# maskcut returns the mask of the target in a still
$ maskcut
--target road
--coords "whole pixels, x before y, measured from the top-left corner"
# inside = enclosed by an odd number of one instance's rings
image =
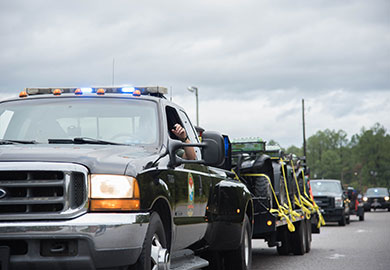
[[[358,221],[357,216],[351,216],[351,223],[345,227],[338,226],[337,223],[330,223],[321,228],[321,234],[313,234],[312,248],[310,253],[300,256],[288,255],[290,256],[279,256],[276,251],[276,248],[268,248],[263,240],[253,240],[253,254],[252,269],[275,269],[279,270],[290,269],[330,270],[337,269],[347,270],[351,269],[390,270],[390,212],[377,210],[379,211],[375,212],[365,213],[365,221]]]

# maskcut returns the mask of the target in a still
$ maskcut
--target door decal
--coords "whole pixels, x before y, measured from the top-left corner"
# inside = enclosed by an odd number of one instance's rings
[[[194,190],[194,182],[193,177],[191,173],[188,173],[188,200],[187,213],[189,217],[193,216],[194,210],[194,195],[195,197]]]

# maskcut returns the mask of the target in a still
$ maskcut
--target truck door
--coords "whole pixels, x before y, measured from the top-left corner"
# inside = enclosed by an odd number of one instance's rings
[[[174,250],[185,248],[199,240],[203,237],[206,231],[207,225],[205,218],[206,216],[207,196],[210,183],[206,166],[198,164],[188,164],[179,166],[174,169],[175,193],[174,220],[176,227]],[[177,123],[184,127],[191,142],[195,143],[199,142],[197,135],[187,115],[183,112],[167,105],[166,110],[169,130],[173,129],[173,125]],[[195,148],[197,159],[201,159],[201,154],[200,149]],[[171,131],[170,135],[172,139],[177,139]]]

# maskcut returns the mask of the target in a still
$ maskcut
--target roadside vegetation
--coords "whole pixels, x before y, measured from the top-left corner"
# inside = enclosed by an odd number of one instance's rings
[[[311,171],[311,178],[324,179],[329,178],[342,180],[343,183],[363,191],[367,188],[377,186],[390,187],[390,136],[385,128],[381,124],[377,123],[369,129],[362,128],[359,134],[355,134],[349,140],[347,133],[342,130],[335,131],[327,129],[323,131],[319,131],[307,139],[307,161]],[[288,153],[293,153],[299,156],[303,156],[303,148],[292,146],[285,151]]]

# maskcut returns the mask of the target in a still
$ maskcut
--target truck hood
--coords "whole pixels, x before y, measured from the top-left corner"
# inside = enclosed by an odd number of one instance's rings
[[[157,159],[158,148],[147,148],[135,146],[92,145],[88,144],[84,145],[68,145],[60,144],[46,145],[2,145],[0,148],[0,162],[63,162],[84,165],[91,173],[108,174],[124,174],[132,176],[136,176],[144,167],[148,162]]]

